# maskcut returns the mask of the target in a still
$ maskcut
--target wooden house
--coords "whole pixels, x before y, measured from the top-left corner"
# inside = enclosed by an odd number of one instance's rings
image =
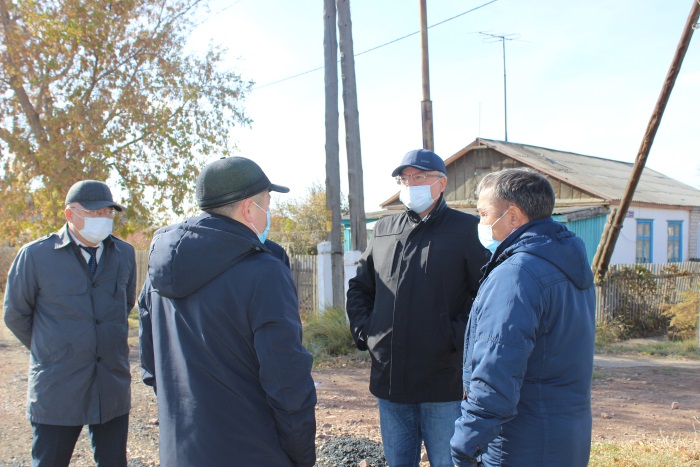
[[[554,219],[564,224],[585,241],[589,259],[593,259],[604,227],[612,210],[619,205],[632,171],[634,164],[522,144],[479,138],[446,160],[448,183],[445,192],[446,201],[452,207],[476,215],[476,187],[485,174],[508,168],[525,167],[533,169],[546,176],[554,188],[556,196]],[[681,262],[700,257],[700,240],[698,233],[700,226],[700,190],[699,190],[645,167],[638,185],[611,258],[612,264]],[[382,211],[367,214],[368,221],[399,212],[403,209],[398,192],[381,205]]]

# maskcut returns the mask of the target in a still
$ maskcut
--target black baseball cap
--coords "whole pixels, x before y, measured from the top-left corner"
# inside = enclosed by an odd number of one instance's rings
[[[123,211],[124,207],[114,202],[111,191],[107,184],[103,182],[95,180],[84,180],[76,183],[70,188],[66,196],[65,204],[78,203],[86,209],[91,210],[97,210],[107,207],[111,207],[119,211]]]
[[[245,199],[267,190],[283,193],[289,193],[289,188],[280,185],[272,184],[260,167],[252,160],[242,157],[225,157],[212,162],[206,165],[199,174],[196,184],[196,198],[200,209],[209,209]]]

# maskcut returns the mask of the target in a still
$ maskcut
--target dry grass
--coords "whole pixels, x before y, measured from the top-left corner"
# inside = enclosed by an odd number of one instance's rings
[[[649,356],[666,358],[679,359],[696,360],[700,359],[700,352],[698,349],[698,341],[697,337],[683,340],[669,340],[664,337],[657,337],[655,338],[647,338],[631,339],[608,343],[596,342],[596,353],[604,354]]]
[[[605,443],[593,442],[589,467],[623,467],[696,466],[700,465],[700,433],[696,431],[692,436],[665,436],[661,435],[657,438],[620,443]]]

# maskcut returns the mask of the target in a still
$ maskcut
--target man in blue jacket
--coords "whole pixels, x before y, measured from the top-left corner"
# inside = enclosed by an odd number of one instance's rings
[[[289,192],[288,188],[272,184],[257,164],[245,157],[221,158],[205,166],[197,180],[197,201],[204,214],[159,230],[153,238],[149,259],[149,273],[139,300],[141,332],[140,337],[142,375],[144,382],[156,389],[160,426],[160,464],[167,467],[220,466],[231,465],[257,467],[313,466],[315,462],[315,387],[310,374],[312,357],[302,346],[302,331],[295,288],[289,268],[264,245],[270,224],[270,191]]]
[[[463,374],[464,398],[451,443],[454,462],[459,466],[475,466],[479,458],[484,466],[585,467],[589,461],[592,421],[590,398],[595,334],[595,296],[593,278],[582,240],[551,218],[555,201],[553,189],[545,176],[525,169],[509,169],[485,175],[478,187],[479,236],[482,243],[494,253],[485,268],[479,291],[471,310],[465,340]]]

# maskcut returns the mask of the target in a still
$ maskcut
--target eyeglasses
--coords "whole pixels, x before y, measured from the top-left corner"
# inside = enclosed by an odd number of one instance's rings
[[[77,215],[83,217],[106,217],[110,218],[114,217],[116,211],[114,208],[108,207],[103,208],[96,210],[88,210],[77,206],[73,206],[68,208],[74,211],[79,210],[86,214],[83,216]]]
[[[401,175],[395,177],[396,183],[400,185],[408,185],[412,179],[413,183],[419,184],[423,183],[428,177],[435,178],[443,178],[444,176],[440,174],[435,174],[418,173],[410,175]]]

